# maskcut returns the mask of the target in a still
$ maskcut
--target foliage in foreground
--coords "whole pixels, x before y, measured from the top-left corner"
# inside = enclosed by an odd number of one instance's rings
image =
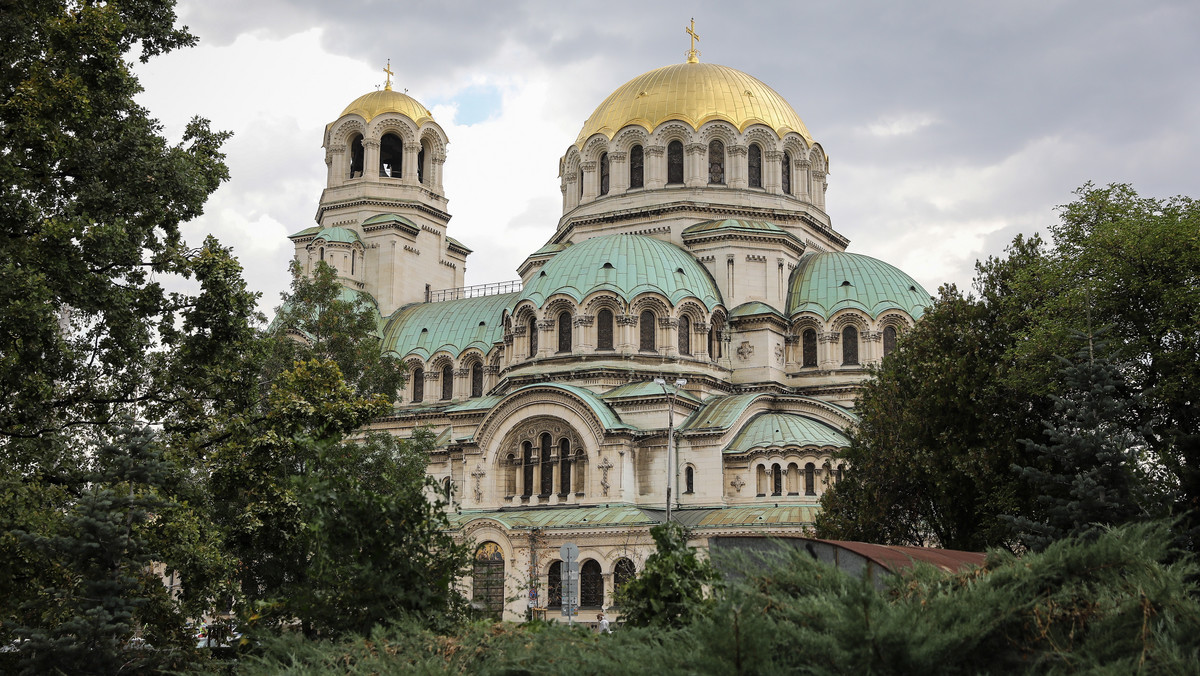
[[[705,586],[719,582],[719,575],[708,560],[698,557],[695,549],[687,545],[687,530],[672,521],[654,526],[650,532],[657,550],[648,557],[641,573],[621,589],[617,600],[621,607],[623,621],[630,626],[655,627],[677,627],[687,623],[701,607],[705,594]]]
[[[311,642],[292,634],[266,643],[263,653],[242,664],[244,674],[531,674],[535,673],[774,674],[943,674],[1192,673],[1199,657],[1200,605],[1194,580],[1199,569],[1188,557],[1179,562],[1169,547],[1170,531],[1164,525],[1138,525],[1105,532],[1092,541],[1061,540],[1040,553],[1019,557],[993,552],[985,567],[951,575],[926,566],[896,578],[881,592],[797,551],[768,569],[756,568],[721,589],[706,609],[679,629],[619,627],[611,636],[549,623],[470,625],[449,637],[405,624],[337,642]]]

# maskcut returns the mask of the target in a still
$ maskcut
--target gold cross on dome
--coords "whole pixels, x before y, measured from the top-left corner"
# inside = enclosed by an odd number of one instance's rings
[[[689,34],[691,41],[690,48],[687,55],[687,63],[698,63],[699,52],[695,47],[695,42],[699,40],[700,36],[694,31],[694,18],[692,18],[689,27],[685,27],[685,32]]]
[[[394,73],[390,68],[390,59],[388,59],[387,64],[383,70],[386,74],[385,90],[388,91],[392,90],[391,83],[391,77]]]

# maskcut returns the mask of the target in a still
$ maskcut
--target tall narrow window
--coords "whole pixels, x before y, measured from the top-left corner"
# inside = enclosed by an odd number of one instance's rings
[[[543,433],[540,438],[540,454],[541,472],[540,497],[547,497],[553,492],[554,468],[552,454],[552,441],[549,434]]]
[[[781,495],[783,490],[783,480],[782,469],[779,464],[774,464],[771,471],[772,475],[772,495],[777,496]]]
[[[563,311],[558,315],[557,323],[558,353],[570,353],[572,349],[571,322],[572,322],[571,313]]]
[[[858,332],[855,327],[849,326],[844,329],[842,333],[842,345],[843,357],[842,361],[843,365],[855,365],[859,364],[858,351]]]
[[[715,343],[715,327],[710,326],[707,335],[707,350],[709,359],[713,360],[717,357],[714,353]]]
[[[603,603],[603,583],[600,564],[594,560],[590,559],[582,563],[580,571],[580,608],[600,608]]]
[[[522,495],[528,497],[532,495],[533,491],[534,474],[533,449],[531,442],[525,441],[522,446]]]
[[[351,275],[355,275],[356,265],[356,251],[352,249],[351,254]]]
[[[587,457],[583,449],[576,449],[574,453],[573,484],[573,488],[577,496],[583,496],[585,492],[587,473]]]
[[[601,309],[597,315],[597,350],[610,350],[614,349],[613,330],[614,317],[611,311],[607,309]]]
[[[840,464],[837,466],[835,478],[835,483],[842,481],[844,474],[845,464]]]
[[[682,184],[684,179],[683,144],[677,140],[669,143],[667,147],[667,184]]]
[[[724,145],[722,141],[715,139],[709,143],[708,151],[709,173],[709,184],[725,184],[725,156]]]
[[[886,326],[883,332],[883,353],[885,356],[892,353],[896,348],[897,333],[894,326]]]
[[[583,195],[584,179],[584,172],[582,167],[579,172],[578,178],[579,190],[579,197],[581,200]]]
[[[517,489],[517,459],[514,453],[510,453],[506,456],[505,465],[505,484],[506,496],[515,496]]]
[[[634,145],[629,154],[630,162],[630,171],[629,180],[630,188],[640,188],[644,187],[644,148],[640,145]]]
[[[817,367],[817,338],[816,331],[812,329],[805,329],[802,334],[803,367]]]
[[[547,578],[547,608],[556,609],[562,607],[562,561],[555,561],[550,565]]]
[[[453,395],[453,369],[451,365],[447,364],[442,368],[441,372],[442,400],[450,400]]]
[[[690,318],[685,315],[680,317],[678,327],[678,350],[680,355],[691,355],[691,325]]]
[[[364,157],[364,148],[362,143],[363,137],[356,133],[350,140],[349,145],[350,154],[349,173],[349,178],[357,178],[361,177],[363,173]]]
[[[613,603],[618,604],[622,601],[621,590],[631,581],[636,577],[636,569],[632,561],[627,558],[619,558],[614,565],[613,580],[614,594]]]
[[[748,184],[750,188],[762,188],[762,148],[757,144],[750,144],[748,151]]]
[[[325,260],[325,249],[324,247],[320,247],[319,252],[319,258],[320,262]]]
[[[805,495],[811,496],[816,495],[815,486],[815,465],[812,463],[806,463],[804,471],[804,475]]]
[[[559,491],[560,497],[566,497],[570,491],[571,485],[570,442],[567,438],[560,439],[559,448],[560,476]]]
[[[402,170],[403,142],[396,134],[388,133],[383,135],[380,143],[379,166],[379,176],[383,177],[400,178]]]
[[[481,397],[483,393],[483,368],[481,362],[475,362],[471,368],[471,398]]]
[[[609,191],[610,175],[610,167],[608,153],[602,153],[599,160],[600,186],[599,195],[607,195]]]
[[[641,313],[639,322],[640,336],[640,345],[639,349],[643,351],[656,351],[655,328],[655,314],[648,310]]]
[[[422,367],[416,367],[411,371],[412,387],[412,401],[417,404],[423,400],[424,390],[424,372]]]
[[[694,467],[688,466],[685,471],[685,493],[690,494],[694,493]]]
[[[791,157],[789,152],[785,151],[783,155],[781,170],[782,192],[787,195],[792,195],[791,180]]]
[[[444,477],[442,484],[442,494],[447,503],[450,503],[452,498],[452,481],[450,477]]]
[[[528,322],[529,342],[529,358],[532,358],[536,356],[538,349],[538,329],[536,319],[531,317]]]
[[[428,154],[426,150],[428,144],[426,140],[421,142],[420,150],[418,151],[417,166],[418,179],[419,183],[424,184],[426,175],[426,158]]]

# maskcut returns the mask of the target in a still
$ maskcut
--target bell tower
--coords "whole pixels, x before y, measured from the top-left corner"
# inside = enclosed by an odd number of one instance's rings
[[[345,286],[371,293],[385,318],[402,305],[429,300],[429,291],[464,286],[466,258],[470,250],[446,234],[450,216],[441,180],[448,139],[427,108],[405,93],[392,90],[390,62],[385,86],[352,101],[326,129],[323,142],[327,167],[327,184],[322,193],[315,218],[317,225],[292,235],[297,258],[308,271],[331,250],[321,247],[333,237],[357,239],[361,247],[361,260],[356,258],[353,273],[340,275]]]

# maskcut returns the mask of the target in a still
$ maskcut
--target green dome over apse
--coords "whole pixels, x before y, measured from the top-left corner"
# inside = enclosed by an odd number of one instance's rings
[[[530,299],[539,308],[554,294],[565,294],[580,302],[594,291],[609,290],[627,302],[643,293],[652,292],[663,294],[673,305],[688,297],[695,297],[710,310],[722,303],[719,291],[705,268],[691,255],[675,245],[648,236],[620,234],[590,238],[568,247],[544,265],[526,285],[517,302]]]
[[[850,445],[849,439],[841,432],[813,419],[801,415],[789,413],[762,413],[751,419],[743,428],[724,452],[729,453],[743,453],[755,448],[761,448],[795,446],[829,446],[844,448]]]
[[[793,273],[789,286],[788,313],[790,317],[805,312],[813,312],[825,319],[846,308],[855,308],[864,312],[874,319],[887,310],[898,309],[908,313],[914,320],[920,318],[931,301],[925,289],[908,275],[894,266],[869,256],[844,252],[822,252],[803,255]]]
[[[356,231],[341,227],[329,227],[321,230],[313,239],[323,239],[328,242],[349,243],[360,242],[360,238]]]

